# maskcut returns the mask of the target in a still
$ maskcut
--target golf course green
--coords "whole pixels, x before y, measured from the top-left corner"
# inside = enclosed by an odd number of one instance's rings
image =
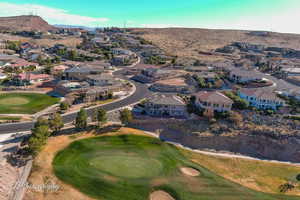
[[[148,200],[151,193],[155,191],[164,191],[171,195],[175,200],[280,200],[295,200],[300,198],[296,197],[281,195],[275,195],[254,191],[229,181],[194,163],[186,158],[175,146],[162,142],[158,139],[150,137],[135,135],[120,135],[118,136],[102,136],[79,140],[71,143],[68,147],[57,153],[53,161],[54,172],[57,177],[66,183],[71,185],[80,191],[96,199],[115,200]],[[198,176],[189,176],[181,171],[182,168],[191,168],[200,172]]]
[[[0,96],[0,114],[33,114],[42,110],[50,106],[59,102],[58,98],[51,97],[45,94],[33,93],[1,93]]]

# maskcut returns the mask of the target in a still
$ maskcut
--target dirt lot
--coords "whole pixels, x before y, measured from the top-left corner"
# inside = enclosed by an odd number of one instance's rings
[[[175,79],[170,79],[159,81],[156,82],[156,83],[168,85],[175,86],[184,86],[188,85],[186,84],[184,79],[182,78],[173,78]]]
[[[12,35],[8,34],[4,34],[0,33],[0,40],[8,40],[15,41],[28,42],[41,46],[53,46],[56,44],[62,44],[71,47],[75,47],[82,42],[82,39],[78,37],[70,37],[72,36],[66,37],[62,37],[59,39],[35,39],[19,36]]]
[[[292,34],[288,34],[272,33],[268,36],[264,37],[260,36],[253,36],[248,34],[248,31],[222,30],[199,29],[185,28],[164,28],[162,29],[135,29],[134,32],[142,33],[141,36],[147,40],[151,41],[158,46],[170,54],[179,56],[180,57],[188,57],[210,61],[215,60],[224,59],[223,57],[217,56],[212,56],[201,54],[199,54],[199,50],[204,52],[213,50],[224,46],[236,41],[248,42],[250,43],[263,44],[272,46],[285,47],[297,49],[300,49],[300,35]]]
[[[64,37],[60,39],[46,39],[30,40],[30,42],[34,43],[40,46],[54,46],[56,44],[62,44],[69,47],[75,47],[81,43],[82,41],[82,39],[77,37]]]

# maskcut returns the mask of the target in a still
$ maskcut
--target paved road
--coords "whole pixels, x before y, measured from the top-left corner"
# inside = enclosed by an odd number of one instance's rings
[[[272,81],[277,85],[273,86],[274,87],[278,90],[293,89],[299,89],[299,86],[289,83],[286,81],[282,79],[279,79],[275,77],[268,74],[263,73],[259,71],[256,71],[258,75],[262,78],[264,78],[268,79]]]
[[[101,107],[107,111],[111,111],[121,107],[124,107],[135,103],[139,101],[144,98],[148,97],[151,93],[148,89],[147,85],[132,81],[132,83],[136,86],[136,90],[135,93],[128,97],[122,100],[108,104],[104,105],[99,105],[98,107],[90,109],[87,109],[88,114],[91,115],[94,111],[96,109]],[[11,133],[26,131],[28,131],[32,129],[34,122],[26,122],[22,123],[18,123],[4,124],[0,125],[0,134]],[[63,118],[64,123],[68,123],[72,122],[75,118],[77,114],[78,113],[72,113],[70,114],[64,115]],[[126,77],[122,76],[122,71],[124,70],[121,70],[114,73],[115,76],[120,78],[127,79]]]

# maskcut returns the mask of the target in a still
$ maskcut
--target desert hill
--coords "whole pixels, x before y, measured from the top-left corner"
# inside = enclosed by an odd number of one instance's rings
[[[203,29],[189,28],[137,28],[132,31],[139,34],[139,35],[147,40],[152,42],[169,53],[181,57],[188,57],[198,59],[212,60],[223,59],[216,56],[208,56],[202,53],[199,53],[199,51],[209,52],[218,48],[223,47],[233,42],[245,42],[270,46],[283,47],[287,48],[300,49],[300,35],[294,34],[288,34],[271,32],[259,31],[226,30]]]
[[[2,17],[0,17],[0,30],[17,31],[46,31],[53,30],[57,29],[55,27],[50,25],[44,20],[40,17],[38,16],[28,15],[24,15],[22,16]]]

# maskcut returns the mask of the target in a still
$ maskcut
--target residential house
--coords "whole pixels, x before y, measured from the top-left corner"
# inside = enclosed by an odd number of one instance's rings
[[[92,39],[91,40],[92,43],[100,45],[103,44],[107,44],[110,40],[110,38],[105,34],[101,34],[103,35],[98,35],[98,36]]]
[[[117,55],[119,56],[114,56],[111,61],[111,64],[117,66],[124,66],[129,65],[133,63],[133,61],[131,57],[127,55]]]
[[[195,73],[194,76],[196,76],[200,78],[202,78],[208,82],[214,82],[218,77],[218,75],[214,72],[198,72],[200,73]]]
[[[64,71],[63,77],[68,80],[85,80],[88,75],[95,75],[100,74],[104,72],[104,67],[77,67],[79,66],[68,69]]]
[[[16,81],[24,83],[24,82],[31,83],[31,84],[39,82],[48,81],[52,79],[52,76],[51,76],[47,74],[42,74],[26,73],[21,73],[19,74],[14,77],[14,81]]]
[[[282,71],[286,77],[291,76],[300,76],[300,68],[285,68],[283,69],[282,70]]]
[[[234,68],[231,72],[230,70],[229,79],[232,81],[236,83],[243,83],[243,84],[254,81],[258,81],[262,80],[262,76],[258,73],[254,71],[250,70],[245,70],[237,68]]]
[[[145,68],[147,69],[143,69],[140,74],[133,77],[131,78],[134,80],[139,81],[145,83],[150,83],[161,80],[173,78],[183,75],[173,70],[167,70],[155,68]]]
[[[37,63],[29,62],[23,59],[15,59],[17,60],[12,60],[9,65],[6,66],[12,68],[16,69],[20,69],[22,70],[28,67],[32,66],[36,68],[40,65]]]
[[[19,57],[12,55],[0,54],[0,68],[3,68],[10,65],[11,62],[14,62],[20,59]]]
[[[60,81],[56,84],[55,91],[56,92],[63,96],[64,96],[71,93],[82,93],[88,90],[90,87],[89,83],[83,81],[83,82],[70,81],[66,80],[61,80],[63,81]]]
[[[89,88],[86,92],[83,97],[83,101],[84,103],[97,101],[100,100],[107,99],[108,97],[112,92],[109,88],[103,87],[92,87],[94,88]]]
[[[247,88],[243,88],[239,90],[238,94],[240,97],[250,103],[248,104],[259,109],[271,109],[276,110],[280,107],[284,106],[284,101],[278,97],[277,96],[273,91],[269,89],[259,88],[250,88],[252,89]]]
[[[111,49],[111,50],[114,55],[123,55],[134,56],[135,54],[131,51],[126,49],[118,48],[115,48]]]
[[[20,52],[21,54],[25,54],[29,51],[33,49],[35,49],[38,47],[35,45],[31,44],[27,42],[23,43],[20,45]]]
[[[180,97],[173,95],[169,96],[163,95],[155,95],[147,99],[147,100],[144,105],[144,109],[147,114],[151,116],[160,116],[179,117],[186,117],[187,115],[186,106],[184,102]]]
[[[61,74],[66,70],[70,68],[69,66],[61,64],[62,65],[57,65],[51,68],[51,73],[54,74]]]
[[[294,88],[296,89],[287,89],[279,92],[279,94],[280,94],[287,97],[293,98],[299,101],[300,101],[300,89],[296,88],[298,89]]]
[[[116,84],[117,81],[113,77],[111,74],[100,74],[98,75],[88,75],[86,78],[86,80],[90,85],[95,86],[107,86]]]
[[[198,108],[206,110],[211,110],[219,112],[230,111],[232,107],[233,101],[229,98],[223,94],[217,91],[202,91],[195,94],[196,99],[195,104]]]

